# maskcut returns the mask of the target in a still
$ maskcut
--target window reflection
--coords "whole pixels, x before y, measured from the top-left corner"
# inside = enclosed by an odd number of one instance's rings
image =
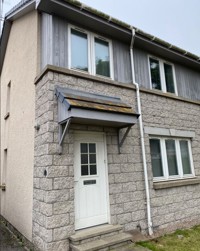
[[[182,159],[183,171],[184,174],[191,174],[190,158],[189,155],[188,142],[186,141],[180,141],[181,158]]]
[[[71,29],[71,67],[75,69],[83,70],[84,71],[88,71],[88,43],[87,34]]]
[[[176,156],[175,141],[173,140],[166,140],[165,143],[166,141],[166,146],[167,158],[169,171],[169,175],[178,175],[177,163]]]
[[[156,139],[150,139],[151,158],[152,163],[153,175],[155,177],[159,177],[163,176],[162,164],[161,153],[160,144],[160,140]]]
[[[171,65],[165,63],[164,65],[165,79],[167,92],[175,93],[174,84],[173,74],[172,67]]]
[[[96,74],[101,75],[108,77],[110,77],[110,71],[109,48],[109,43],[105,41],[101,40],[97,38],[95,38],[95,52],[96,70]]]
[[[160,76],[159,61],[154,59],[150,58],[150,63],[151,77],[152,87],[153,89],[157,89],[161,90],[161,81]]]

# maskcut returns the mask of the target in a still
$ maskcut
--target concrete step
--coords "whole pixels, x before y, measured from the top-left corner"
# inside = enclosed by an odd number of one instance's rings
[[[77,245],[71,244],[70,245],[71,250],[74,251],[91,251],[108,250],[117,247],[125,245],[127,243],[131,242],[132,238],[132,235],[127,233],[121,233],[108,237],[106,237],[101,239],[95,240],[85,243]]]
[[[104,237],[108,237],[111,235],[113,235],[121,232],[122,230],[122,226],[118,225],[113,225],[105,224],[107,225],[103,225],[86,229],[77,231],[75,235],[70,236],[69,240],[70,238],[71,243],[76,244],[80,244],[84,242],[90,241],[93,239],[91,238],[100,239]]]

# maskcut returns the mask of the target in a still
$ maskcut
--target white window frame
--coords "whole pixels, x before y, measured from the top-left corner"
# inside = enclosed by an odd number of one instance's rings
[[[69,25],[68,28],[68,55],[69,69],[70,69],[84,73],[97,76],[102,78],[111,79],[113,80],[114,78],[113,59],[113,49],[112,42],[111,40],[94,33],[88,31],[84,29],[71,25]],[[71,30],[73,29],[83,33],[87,34],[88,42],[88,71],[83,71],[79,69],[72,68],[71,65]],[[103,41],[104,41],[108,42],[109,48],[109,59],[110,73],[110,77],[108,77],[101,75],[96,74],[96,70],[95,53],[95,38],[97,38]]]
[[[159,181],[165,181],[172,180],[183,179],[194,178],[195,176],[193,161],[191,146],[191,142],[190,139],[186,138],[165,137],[163,137],[151,136],[150,139],[155,139],[160,140],[160,145],[161,157],[163,172],[163,176],[159,177],[153,177],[153,180],[154,182]],[[169,175],[169,171],[168,167],[167,156],[165,140],[173,140],[175,141],[176,157],[177,163],[178,175]],[[190,160],[191,174],[183,174],[183,170],[182,163],[180,147],[180,141],[186,141],[188,142],[189,158]]]
[[[148,67],[149,71],[150,87],[153,90],[163,91],[161,92],[167,93],[174,94],[178,96],[177,85],[176,81],[175,68],[173,63],[167,61],[151,55],[148,55]],[[157,60],[159,63],[160,78],[161,84],[161,90],[156,89],[152,87],[151,75],[150,62],[150,58]],[[167,92],[165,76],[164,68],[164,64],[167,64],[172,66],[172,71],[174,83],[174,87],[175,93],[169,92]]]

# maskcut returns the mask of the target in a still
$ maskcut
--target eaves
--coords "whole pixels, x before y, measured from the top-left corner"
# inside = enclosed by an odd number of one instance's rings
[[[165,56],[173,61],[175,61],[188,66],[197,70],[200,70],[200,57],[184,50],[178,47],[164,41],[130,25],[92,8],[78,1],[74,0],[22,0],[19,4],[14,7],[6,16],[3,29],[2,36],[0,42],[0,71],[1,71],[5,54],[8,39],[10,31],[11,23],[16,19],[28,12],[32,10],[36,9],[41,12],[44,12],[66,18],[75,23],[80,24],[92,30],[98,30],[104,33],[104,34],[120,40],[127,43],[130,43],[132,35],[132,28],[135,32],[135,46],[140,47],[149,51],[153,53],[155,51],[161,55]]]

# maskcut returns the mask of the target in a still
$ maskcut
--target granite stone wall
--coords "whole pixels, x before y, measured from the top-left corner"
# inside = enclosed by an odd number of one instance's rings
[[[90,80],[86,80],[78,77],[55,73],[50,71],[46,74],[36,83],[36,123],[40,128],[35,133],[35,155],[34,178],[34,196],[33,219],[33,242],[40,250],[68,250],[69,246],[68,237],[75,233],[74,221],[75,217],[74,212],[74,186],[73,145],[73,132],[76,130],[102,132],[102,130],[106,135],[109,188],[110,212],[110,224],[122,224],[125,230],[130,230],[136,228],[138,224],[145,230],[146,226],[144,186],[140,150],[139,132],[137,125],[133,126],[121,150],[121,154],[118,153],[118,149],[117,130],[113,128],[100,127],[89,125],[70,125],[69,134],[65,137],[62,155],[59,155],[58,137],[57,102],[54,92],[56,86],[60,86],[110,96],[115,96],[119,97],[125,102],[136,108],[134,88],[127,88],[120,86],[107,84]]]
[[[128,135],[121,149],[121,155],[118,151],[117,130],[113,128],[88,125],[71,125],[68,135],[64,138],[63,151],[59,156],[58,117],[58,104],[54,93],[55,87],[60,86],[87,92],[119,97],[125,102],[129,104],[136,110],[136,104],[135,89],[98,81],[92,78],[84,79],[80,74],[72,75],[57,73],[49,70],[36,82],[36,125],[40,127],[35,132],[34,192],[33,219],[33,242],[38,249],[47,251],[62,250],[69,251],[69,236],[75,233],[74,196],[74,169],[73,138],[74,132],[78,130],[85,131],[104,132],[106,136],[110,211],[110,224],[122,224],[126,231],[138,228],[145,232],[147,228],[146,203],[140,137],[138,124],[134,125]],[[180,227],[191,226],[200,221],[200,185],[188,185],[155,190],[153,186],[149,140],[149,135],[145,133],[145,142],[150,190],[153,228],[155,232],[171,231]],[[144,126],[192,131],[196,134],[192,141],[192,150],[196,176],[200,176],[200,125],[200,105],[173,99],[165,96],[141,92],[142,109]]]
[[[178,228],[189,227],[200,223],[200,184],[185,185],[178,187],[169,187],[164,189],[156,190],[153,187],[153,179],[151,165],[151,160],[149,142],[149,135],[145,133],[145,141],[147,157],[148,172],[150,189],[153,228],[155,232],[160,232],[160,233],[172,231]],[[195,132],[195,137],[191,139],[192,154],[195,172],[195,176],[199,177],[200,173],[200,105],[184,101],[173,99],[158,95],[146,93],[142,93],[141,96],[143,120],[144,126],[161,128],[174,129],[182,131],[191,131]]]

